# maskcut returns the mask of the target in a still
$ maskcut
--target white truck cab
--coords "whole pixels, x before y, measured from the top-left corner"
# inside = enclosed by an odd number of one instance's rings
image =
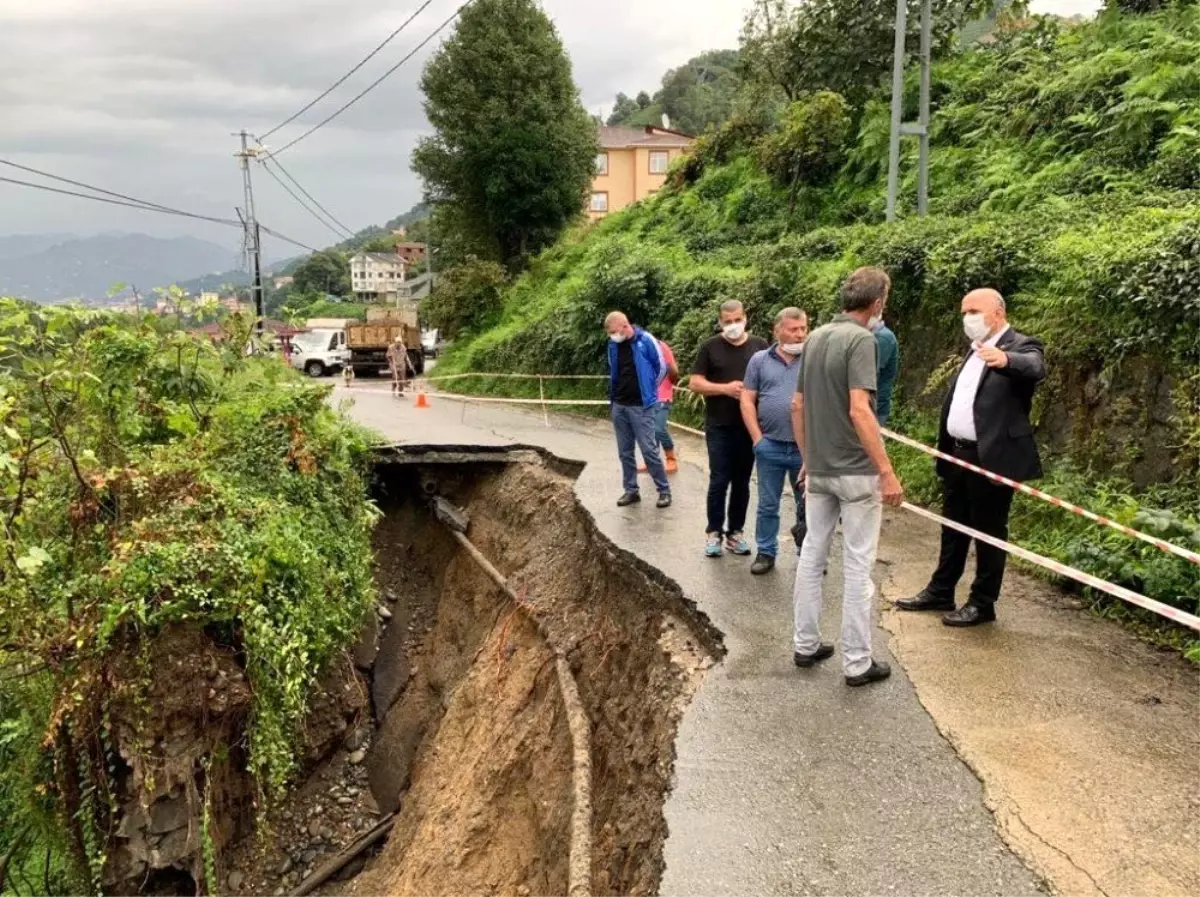
[[[290,362],[293,367],[303,371],[311,377],[320,377],[341,371],[349,357],[344,329],[316,328],[297,334],[292,339],[292,353]]]

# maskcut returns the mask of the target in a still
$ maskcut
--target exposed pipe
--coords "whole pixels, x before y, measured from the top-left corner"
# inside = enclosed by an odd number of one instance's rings
[[[568,892],[571,897],[589,897],[591,889],[592,827],[590,724],[565,652],[556,644],[526,603],[519,598],[504,576],[465,534],[468,517],[465,510],[456,508],[442,497],[434,497],[433,504],[434,516],[450,529],[453,536],[475,562],[516,606],[524,611],[555,657],[559,690],[565,706],[572,745],[573,810],[568,870]]]

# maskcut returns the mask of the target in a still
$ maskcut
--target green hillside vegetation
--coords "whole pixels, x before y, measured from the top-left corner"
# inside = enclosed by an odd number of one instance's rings
[[[652,97],[644,91],[632,99],[622,93],[617,95],[612,113],[607,120],[608,125],[648,126],[661,126],[663,113],[667,114],[672,128],[691,134],[699,134],[729,118],[741,85],[741,78],[738,69],[739,55],[737,50],[714,50],[698,55],[679,67],[668,71],[662,79],[662,86]]]
[[[272,355],[246,355],[252,323],[242,317],[228,322],[221,343],[191,337],[168,321],[65,308],[42,308],[0,297],[0,496],[6,526],[0,578],[0,817],[0,848],[12,888],[21,880],[23,893],[97,893],[115,819],[116,743],[136,706],[148,732],[161,722],[145,704],[154,670],[147,662],[151,643],[171,631],[194,628],[219,651],[239,655],[253,696],[240,760],[230,750],[213,757],[207,776],[220,776],[229,765],[244,761],[260,787],[260,810],[279,795],[295,769],[305,715],[317,678],[352,642],[373,599],[370,535],[377,513],[366,494],[369,436],[327,406],[328,390],[312,386]],[[211,853],[206,853],[204,893],[215,892]]]
[[[604,371],[602,317],[618,307],[672,345],[684,369],[714,326],[718,302],[735,296],[745,302],[753,328],[763,334],[778,307],[799,304],[820,324],[834,311],[838,283],[859,264],[886,266],[895,281],[888,317],[900,337],[903,359],[895,427],[928,442],[936,431],[936,410],[963,347],[957,301],[968,288],[993,285],[1007,296],[1013,325],[1045,339],[1050,374],[1035,407],[1041,445],[1055,458],[1048,484],[1055,493],[1193,547],[1200,545],[1195,474],[1200,448],[1198,349],[1200,313],[1200,227],[1197,223],[1200,147],[1200,45],[1195,5],[1180,4],[1143,17],[1107,12],[1091,23],[1071,24],[1047,18],[1024,20],[996,32],[991,43],[934,62],[930,216],[915,218],[916,145],[905,145],[901,222],[883,224],[889,120],[887,95],[879,88],[858,108],[829,92],[805,92],[773,116],[733,118],[701,140],[655,198],[568,234],[481,313],[460,316],[465,336],[442,366],[447,370],[595,373]],[[1195,612],[1195,567],[1019,495],[1012,530],[1021,543]],[[909,493],[932,502],[939,489],[928,459],[894,447]],[[907,85],[908,118],[916,118],[916,72]],[[563,394],[596,391],[594,386],[562,387]]]

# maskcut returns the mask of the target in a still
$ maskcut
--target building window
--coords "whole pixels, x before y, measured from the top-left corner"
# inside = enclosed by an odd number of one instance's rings
[[[590,211],[598,213],[608,212],[608,192],[594,192],[591,194]]]
[[[666,174],[669,163],[669,151],[652,151],[649,152],[649,174]]]
[[[602,152],[596,155],[595,162],[596,176],[606,176],[609,172],[609,157],[607,152]]]

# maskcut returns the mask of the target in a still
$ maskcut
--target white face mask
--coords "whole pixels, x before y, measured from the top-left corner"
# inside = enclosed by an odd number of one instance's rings
[[[624,342],[627,338],[626,334],[622,333],[614,333],[609,335],[611,341],[618,344]]]
[[[869,329],[873,331],[878,329],[883,324],[883,320],[881,315],[875,315],[870,318],[867,325]]]
[[[985,317],[983,313],[968,313],[963,316],[963,329],[966,336],[973,342],[980,342],[985,340],[989,334],[989,328],[985,321]]]
[[[801,354],[804,347],[804,343],[789,343],[787,344],[781,344],[779,348],[784,352],[790,355],[795,356]]]
[[[745,332],[745,321],[738,321],[723,326],[722,331],[723,335],[727,340],[736,342],[741,339]]]

